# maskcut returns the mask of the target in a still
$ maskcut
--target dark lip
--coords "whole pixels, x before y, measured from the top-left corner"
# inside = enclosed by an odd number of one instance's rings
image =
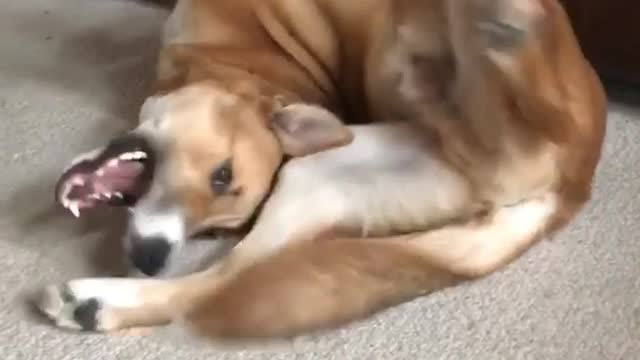
[[[55,200],[58,204],[62,202],[62,193],[64,184],[77,172],[94,172],[107,161],[123,153],[135,151],[144,151],[147,155],[144,165],[144,169],[140,179],[144,186],[141,195],[147,192],[155,171],[156,160],[156,156],[150,141],[140,134],[130,132],[113,139],[106,145],[104,150],[95,158],[84,160],[72,166],[64,172],[58,180],[55,186]],[[123,200],[115,199],[109,202],[109,205],[117,206],[120,205],[133,205],[139,199],[133,199],[130,197]]]

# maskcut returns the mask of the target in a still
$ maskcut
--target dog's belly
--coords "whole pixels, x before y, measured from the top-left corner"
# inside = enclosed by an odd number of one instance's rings
[[[373,235],[422,230],[457,217],[466,212],[470,204],[471,192],[465,178],[441,160],[428,142],[416,135],[414,130],[400,123],[351,126],[355,140],[349,145],[293,160],[286,165],[281,174],[282,187],[288,191],[286,206],[295,208],[298,202],[300,209],[309,209],[308,199],[314,194],[323,194],[321,202],[333,206],[338,203],[344,225],[351,228],[355,227],[365,234]]]

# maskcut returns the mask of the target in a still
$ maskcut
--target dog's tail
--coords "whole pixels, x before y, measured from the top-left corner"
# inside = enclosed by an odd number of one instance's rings
[[[458,283],[467,279],[487,274],[509,262],[533,244],[555,215],[555,202],[542,200],[529,202],[499,210],[489,219],[480,223],[458,225],[419,234],[380,239],[340,239],[301,243],[290,247],[241,273],[221,291],[204,298],[186,314],[187,325],[205,338],[252,338],[292,336],[307,332],[336,327],[363,318],[386,308]]]

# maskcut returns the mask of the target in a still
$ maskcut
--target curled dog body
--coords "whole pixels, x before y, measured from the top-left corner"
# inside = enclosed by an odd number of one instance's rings
[[[301,5],[277,1],[231,5],[231,2],[179,1],[170,26],[194,25],[195,31],[173,33],[180,42],[169,64],[161,62],[160,89],[174,101],[175,111],[160,111],[150,137],[164,142],[154,162],[167,169],[164,177],[156,169],[149,189],[134,208],[134,222],[138,206],[153,198],[157,183],[174,201],[157,201],[179,206],[183,237],[203,227],[238,227],[252,215],[259,203],[267,198],[253,228],[225,259],[203,272],[173,280],[83,279],[47,288],[39,305],[59,326],[104,331],[136,326],[157,325],[180,319],[201,335],[213,337],[285,336],[340,325],[402,301],[493,272],[569,222],[589,198],[605,131],[606,103],[601,84],[580,51],[564,11],[556,0],[370,1],[364,6],[331,1],[311,1]],[[210,16],[214,12],[235,18],[249,30],[235,37],[238,47],[221,53],[183,44],[200,43],[200,36],[227,37],[234,27],[219,19],[198,22],[184,15]],[[244,47],[256,39],[251,30],[259,24],[268,30],[259,43],[284,49],[294,69],[264,71],[270,50],[260,56]],[[345,126],[334,114],[371,119],[375,124]],[[358,40],[344,55],[335,34]],[[233,181],[226,184],[218,170],[232,163]],[[303,30],[302,19],[316,21],[304,23],[324,36],[311,37]],[[248,82],[239,68],[262,77]],[[277,172],[285,154],[296,156]],[[318,13],[335,18],[329,26]],[[301,15],[286,17],[293,8]],[[155,223],[143,220],[141,227]]]

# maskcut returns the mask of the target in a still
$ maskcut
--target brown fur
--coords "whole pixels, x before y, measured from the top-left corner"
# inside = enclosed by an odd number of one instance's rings
[[[278,110],[273,98],[284,99],[285,104],[301,101],[321,105],[343,116],[347,122],[420,117],[425,135],[439,138],[445,158],[468,177],[477,191],[477,203],[516,202],[526,192],[549,186],[567,165],[555,163],[552,159],[564,157],[562,148],[573,148],[568,144],[599,137],[598,123],[577,123],[580,119],[603,115],[602,93],[590,94],[583,89],[598,89],[600,85],[582,56],[564,13],[557,3],[545,1],[547,28],[510,56],[515,68],[510,69],[484,59],[485,55],[471,49],[483,41],[469,29],[452,30],[442,1],[400,1],[393,5],[384,0],[371,0],[352,8],[328,1],[291,5],[275,1],[236,4],[196,0],[192,22],[207,25],[187,32],[199,45],[169,45],[161,56],[157,89],[163,94],[191,84],[208,81],[216,90],[239,96],[238,103],[223,113],[224,119],[215,121],[230,129],[226,131],[204,131],[199,135],[208,145],[203,145],[181,128],[174,130],[178,140],[190,144],[170,151],[190,157],[206,148],[206,161],[193,163],[194,177],[175,180],[185,191],[180,203],[191,215],[195,229],[218,225],[212,218],[237,211],[243,221],[248,219],[258,201],[264,196],[281,156],[271,137],[259,124],[269,124],[270,114]],[[248,190],[248,195],[219,199],[205,187],[211,168],[227,158],[235,158],[234,166],[266,167],[262,176],[237,176],[238,187]],[[399,74],[380,61],[391,51],[406,53],[417,61],[406,74]],[[419,78],[413,85],[422,97],[411,100],[395,89],[404,76]],[[389,28],[389,21],[415,29],[418,36],[402,38],[376,30]],[[213,145],[239,141],[236,137],[244,138],[265,154],[236,153],[236,147]],[[470,23],[470,17],[477,16],[470,5],[456,11],[460,21]],[[464,79],[449,69],[467,67],[478,75]],[[341,48],[336,31],[349,38],[349,46]],[[468,58],[470,65],[455,64],[454,56]],[[509,189],[511,179],[530,181]],[[456,38],[458,43],[469,42],[457,51],[450,42]],[[576,132],[576,127],[581,127],[593,135]],[[225,31],[233,41],[219,39]],[[266,27],[256,28],[254,21],[261,21]],[[246,14],[251,6],[257,19]],[[289,33],[280,32],[280,27],[289,27]],[[393,45],[406,48],[395,51]],[[474,68],[486,67],[482,73]],[[190,121],[183,126],[194,127]]]
[[[179,165],[175,189],[184,188],[180,202],[189,210],[194,226],[213,225],[218,214],[237,214],[234,226],[245,220],[265,193],[284,151],[266,129],[273,113],[281,110],[271,101],[284,96],[287,105],[301,102],[317,104],[340,113],[374,120],[409,119],[419,136],[434,142],[429,149],[465,180],[470,191],[457,213],[442,222],[411,228],[409,221],[401,226],[407,234],[390,225],[376,227],[375,237],[359,238],[345,235],[362,231],[362,226],[322,220],[296,231],[281,247],[267,247],[271,233],[248,235],[223,262],[202,273],[179,279],[140,284],[140,306],[130,309],[105,309],[101,316],[106,329],[165,323],[178,316],[199,334],[211,337],[248,337],[283,336],[336,326],[371,314],[387,307],[489,273],[510,263],[539,240],[549,236],[569,222],[589,199],[593,175],[599,160],[605,128],[606,100],[600,83],[580,51],[564,11],[555,0],[397,1],[374,0],[359,2],[321,0],[304,2],[268,1],[252,2],[195,0],[190,25],[196,28],[185,37],[203,44],[170,46],[161,61],[159,89],[165,93],[202,80],[215,91],[233,94],[236,100],[211,124],[200,128],[178,123],[174,135],[183,137],[170,152]],[[232,155],[239,169],[260,168],[260,172],[240,177],[238,186],[249,195],[223,201],[207,193],[204,182],[211,167]],[[501,38],[479,30],[474,26],[495,19],[516,22],[525,37],[508,46],[491,44]],[[243,154],[237,147],[248,142],[262,153]],[[539,215],[539,223],[527,224],[527,210]],[[220,37],[231,36],[237,48],[228,47]],[[222,126],[207,132],[207,126]],[[406,64],[393,68],[394,61]]]
[[[361,319],[377,311],[438,289],[452,285],[464,279],[434,265],[409,246],[398,242],[376,241],[363,241],[359,239],[336,239],[316,242],[303,242],[290,247],[240,274],[224,289],[187,313],[187,319],[199,334],[215,338],[286,336],[340,325],[349,320]]]
[[[247,269],[187,313],[187,319],[200,334],[211,336],[283,336],[336,325],[365,316],[391,305],[456,283],[467,278],[485,275],[509,263],[543,236],[548,236],[571,220],[589,197],[592,177],[599,160],[606,114],[605,97],[595,74],[583,58],[565,15],[556,1],[546,0],[542,3],[548,16],[545,31],[516,53],[509,55],[511,64],[488,63],[484,77],[463,85],[459,97],[473,102],[452,111],[433,101],[423,102],[418,106],[429,128],[434,129],[440,138],[445,156],[469,176],[481,200],[493,202],[501,196],[510,197],[508,185],[500,183],[509,176],[532,177],[531,187],[551,188],[558,196],[559,208],[541,232],[532,234],[522,244],[484,267],[459,267],[427,242],[418,246],[420,235],[381,239],[345,239],[305,242],[291,247]],[[473,108],[492,101],[498,102],[486,114]],[[547,155],[556,158],[549,173],[545,173]],[[426,78],[427,86],[432,86],[432,78]],[[543,178],[534,175],[542,170]]]

